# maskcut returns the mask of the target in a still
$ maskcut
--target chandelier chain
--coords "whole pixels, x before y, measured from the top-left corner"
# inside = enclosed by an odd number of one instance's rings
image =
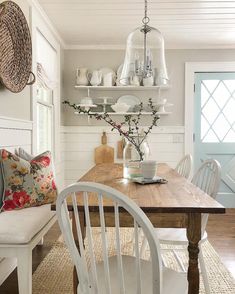
[[[149,23],[150,19],[147,14],[148,12],[148,0],[145,0],[145,11],[144,18],[142,20],[143,24],[146,25]]]

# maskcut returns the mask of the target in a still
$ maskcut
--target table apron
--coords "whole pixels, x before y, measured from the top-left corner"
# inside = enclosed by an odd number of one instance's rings
[[[154,227],[167,228],[186,228],[188,225],[188,214],[186,213],[146,213],[147,216],[150,220]],[[120,220],[120,227],[133,227],[133,217],[129,214],[126,212],[120,212],[119,216]],[[100,227],[100,217],[99,212],[90,212],[90,218],[91,226],[96,227]],[[113,212],[106,212],[105,215],[105,221],[106,227],[115,227],[115,223],[114,214]]]

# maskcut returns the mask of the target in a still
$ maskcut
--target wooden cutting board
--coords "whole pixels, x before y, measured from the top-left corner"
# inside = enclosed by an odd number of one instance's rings
[[[108,163],[114,163],[114,148],[111,147],[107,145],[107,137],[106,132],[103,132],[103,134],[101,138],[101,141],[102,145],[96,148],[95,149],[95,155],[94,153],[95,159],[95,164]]]

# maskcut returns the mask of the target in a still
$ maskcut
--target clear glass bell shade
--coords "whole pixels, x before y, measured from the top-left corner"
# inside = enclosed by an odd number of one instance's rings
[[[131,85],[139,81],[140,85],[148,86],[157,85],[165,85],[169,82],[165,60],[165,55],[164,40],[161,32],[154,28],[147,25],[143,25],[143,26],[136,29],[130,33],[127,39],[127,43],[125,59],[119,83],[122,85]]]

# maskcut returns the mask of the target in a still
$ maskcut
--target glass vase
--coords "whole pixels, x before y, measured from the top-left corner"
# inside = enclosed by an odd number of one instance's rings
[[[125,140],[125,146],[123,152],[123,161],[124,159],[123,166],[123,177],[127,179],[129,179],[142,176],[141,171],[140,163],[144,160],[147,160],[150,152],[148,142],[147,144],[146,138],[144,141],[142,137],[140,137],[136,136],[132,138],[135,142],[139,147],[139,152],[137,147],[132,143],[126,139]],[[143,142],[139,145],[139,142]]]

